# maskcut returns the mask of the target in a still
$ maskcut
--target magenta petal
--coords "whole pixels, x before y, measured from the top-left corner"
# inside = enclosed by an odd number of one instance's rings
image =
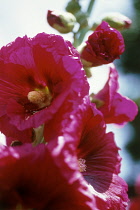
[[[114,97],[114,98],[109,114],[108,112],[108,116],[106,118],[106,123],[113,123],[111,122],[118,124],[124,124],[130,121],[134,120],[134,119],[138,112],[138,108],[136,104],[131,100],[129,98],[125,97],[118,93],[116,93]]]
[[[103,115],[95,107],[91,105],[88,98],[85,98],[82,104],[76,109],[70,109],[69,105],[67,108],[71,114],[68,117],[68,113],[64,114],[62,106],[59,111],[63,113],[61,116],[54,115],[54,121],[50,121],[50,123],[46,124],[45,131],[45,137],[46,141],[52,142],[56,135],[65,136],[65,141],[69,142],[73,141],[72,145],[77,148],[73,158],[77,156],[78,160],[81,159],[85,160],[85,164],[86,170],[81,172],[81,173],[86,181],[89,189],[92,193],[97,205],[97,208],[101,210],[105,210],[109,209],[113,210],[114,206],[117,206],[117,209],[126,209],[128,199],[127,194],[127,186],[125,182],[117,175],[120,171],[120,163],[121,159],[118,153],[119,148],[115,144],[113,133],[106,133],[106,127]],[[51,128],[54,132],[50,132]],[[54,149],[56,146],[54,143]],[[68,165],[71,165],[70,161]]]
[[[134,120],[134,119],[137,114],[138,110],[137,106],[133,101],[126,97],[125,97],[118,93],[118,87],[119,89],[118,80],[118,75],[117,70],[116,70],[114,65],[113,64],[109,67],[110,69],[109,76],[107,81],[105,85],[94,97],[102,101],[103,101],[104,104],[100,107],[98,109],[103,113],[106,123],[113,123],[120,124],[124,124],[130,121]]]
[[[77,150],[78,159],[79,158],[85,159],[86,171],[81,171],[90,188],[96,200],[97,208],[101,210],[105,210],[109,209],[113,210],[115,205],[117,208],[115,209],[125,209],[127,205],[128,200],[127,191],[127,184],[117,175],[120,171],[120,163],[121,159],[118,153],[119,148],[117,147],[115,142],[113,133],[106,133],[105,124],[104,119],[100,112],[98,111],[87,102],[84,106],[83,104],[78,112],[82,113],[80,114],[78,121],[79,131],[75,131],[79,134],[81,132],[81,136]]]
[[[7,137],[11,137],[12,136],[11,140],[9,141],[8,146],[12,143],[13,140],[17,140],[21,139],[19,140],[23,142],[23,143],[32,142],[32,129],[27,129],[25,133],[25,131],[18,130],[17,127],[11,124],[10,125],[10,120],[7,115],[3,115],[5,116],[0,117],[0,122],[1,132],[7,136]]]

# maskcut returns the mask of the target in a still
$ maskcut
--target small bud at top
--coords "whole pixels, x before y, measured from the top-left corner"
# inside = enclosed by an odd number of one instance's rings
[[[47,20],[50,26],[52,27],[61,33],[68,33],[72,31],[76,22],[76,19],[74,15],[68,12],[62,12],[62,13],[54,11],[48,10],[47,16]]]
[[[129,18],[122,14],[117,12],[108,12],[110,13],[106,13],[101,19],[101,21],[107,21],[105,22],[109,23],[110,26],[116,29],[121,31],[122,30],[127,29],[131,26],[132,22]],[[92,25],[92,30],[94,30],[96,26],[100,24],[98,23],[94,23],[93,27]]]
[[[68,5],[66,7],[66,11],[71,13],[74,14],[81,10],[81,7],[78,1],[74,0],[70,0],[72,1],[68,2]]]
[[[117,30],[121,30],[129,28],[131,26],[132,22],[129,18],[125,16],[120,13],[116,12],[111,12],[113,13],[109,13],[101,20],[103,20],[109,23],[110,26],[117,29]]]

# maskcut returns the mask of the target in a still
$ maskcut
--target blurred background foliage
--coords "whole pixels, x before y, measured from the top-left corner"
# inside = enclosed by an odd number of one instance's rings
[[[124,72],[129,73],[129,72],[136,73],[140,76],[139,73],[140,75],[140,0],[131,0],[133,1],[134,9],[135,9],[133,15],[132,13],[132,18],[131,18],[133,23],[130,29],[123,32],[123,35],[125,40],[126,48],[125,52],[122,57],[122,64],[124,68]]]
[[[131,73],[135,75],[139,80],[140,83],[140,0],[133,0],[133,1],[135,12],[131,18],[133,23],[131,28],[130,29],[125,31],[122,33],[124,37],[125,41],[126,50],[122,56],[121,60],[121,64],[123,68],[120,69],[123,71],[127,74]],[[132,125],[135,132],[135,134],[131,140],[127,145],[126,147],[127,149],[130,153],[135,161],[136,161],[140,160],[140,113],[139,113],[136,118],[131,124]],[[139,97],[136,98],[135,101],[138,105],[140,108],[140,92],[139,87],[137,90]]]
[[[133,1],[134,11],[131,18],[133,23],[131,29],[127,30],[122,33],[124,37],[126,48],[126,49],[123,55],[122,54],[121,63],[122,66],[121,71],[122,71],[126,74],[134,75],[137,79],[139,84],[140,84],[140,0],[131,0]],[[127,144],[126,143],[126,148],[132,158],[135,162],[139,162],[140,160],[140,110],[137,116],[134,121],[130,123],[133,128],[134,132],[134,134]],[[134,184],[135,180],[133,180],[133,183],[128,183],[129,185],[129,197],[134,196],[135,192],[134,188]],[[139,111],[140,109],[140,88],[138,85],[135,89],[137,92],[137,98],[135,98],[135,101],[139,107]],[[137,84],[133,84],[134,87]],[[132,94],[131,97],[133,97]],[[139,167],[140,169],[140,164]]]

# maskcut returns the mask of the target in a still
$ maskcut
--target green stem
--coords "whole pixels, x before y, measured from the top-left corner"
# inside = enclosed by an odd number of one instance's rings
[[[89,27],[85,27],[87,28],[83,28],[80,32],[79,38],[78,42],[79,40],[79,45],[82,43],[85,36],[89,29]]]
[[[83,41],[86,34],[90,29],[90,27],[88,26],[86,27],[81,29],[76,33],[74,35],[74,41],[73,45],[76,47],[78,47]],[[95,0],[90,0],[87,10],[87,12],[86,12],[89,17],[90,15],[92,11],[92,10]]]
[[[91,0],[88,7],[87,12],[88,15],[90,15],[94,4],[95,0]]]
[[[73,37],[74,41],[73,40],[73,45],[75,48],[79,46],[79,39],[77,38],[77,34],[79,33],[73,33]]]

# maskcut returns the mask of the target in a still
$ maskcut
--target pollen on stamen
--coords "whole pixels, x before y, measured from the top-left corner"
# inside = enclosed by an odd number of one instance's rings
[[[86,160],[81,158],[78,159],[79,171],[81,172],[85,172],[87,167],[85,163],[86,163]]]
[[[46,96],[44,92],[40,91],[30,91],[27,96],[28,100],[33,103],[38,105],[39,104],[45,101]]]

